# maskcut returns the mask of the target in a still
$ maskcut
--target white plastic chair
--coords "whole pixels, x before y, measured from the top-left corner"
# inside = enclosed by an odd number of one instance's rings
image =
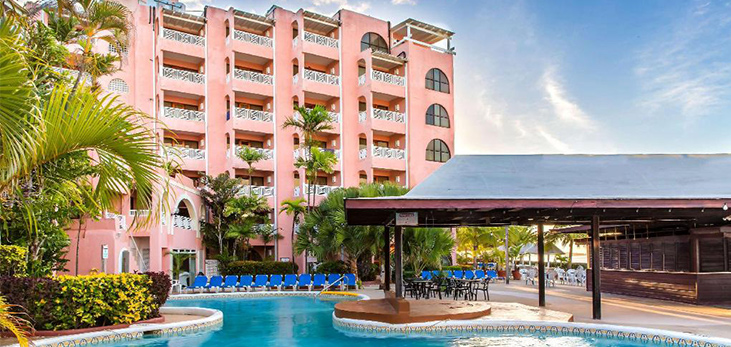
[[[558,280],[561,284],[565,284],[566,282],[566,271],[560,268],[556,268],[555,270],[557,274],[557,278]]]
[[[557,279],[558,279],[558,274],[556,270],[554,269],[549,269],[546,273],[546,285],[555,287]]]
[[[575,285],[577,282],[577,275],[576,270],[572,269],[570,269],[566,271],[566,277],[568,284],[573,285]]]
[[[526,286],[528,283],[529,280],[533,286],[534,284],[535,286],[535,281],[537,274],[537,269],[533,268],[529,268],[528,270],[527,268],[526,279]]]

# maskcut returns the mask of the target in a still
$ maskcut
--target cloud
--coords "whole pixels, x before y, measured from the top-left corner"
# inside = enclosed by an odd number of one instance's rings
[[[191,11],[195,12],[204,10],[205,6],[212,4],[212,0],[182,0],[181,2],[185,4],[186,8],[186,11]]]
[[[552,107],[557,117],[563,121],[576,126],[584,128],[594,128],[588,115],[582,110],[578,104],[572,101],[567,97],[567,93],[564,87],[556,77],[555,68],[550,67],[544,71],[542,78],[542,88],[546,95],[546,99]]]
[[[391,0],[391,3],[394,5],[413,5],[411,6],[417,5],[417,4],[416,0]]]
[[[316,10],[332,10],[335,6],[334,10],[341,9],[346,9],[351,10],[357,12],[364,12],[371,8],[371,3],[366,1],[360,1],[352,3],[348,0],[312,0],[312,4]]]
[[[556,137],[541,126],[536,126],[535,129],[538,135],[539,135],[552,147],[560,153],[572,153],[573,151],[570,146]]]
[[[642,89],[642,94],[637,103],[646,111],[653,114],[680,114],[687,117],[695,117],[710,114],[729,103],[731,96],[731,37],[731,12],[718,6],[725,6],[715,3],[706,2],[696,4],[687,9],[685,15],[677,19],[673,27],[660,33],[637,54],[635,72]]]

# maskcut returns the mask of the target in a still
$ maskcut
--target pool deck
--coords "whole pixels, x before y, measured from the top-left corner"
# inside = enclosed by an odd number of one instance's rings
[[[591,303],[591,292],[587,292],[583,287],[563,285],[558,285],[546,289],[546,309],[572,314],[575,322],[608,324],[669,330],[713,337],[731,338],[731,308],[725,307],[702,306],[659,300],[603,293],[602,298],[603,310],[603,319],[599,321],[592,320]],[[537,292],[537,286],[526,285],[521,281],[513,282],[508,285],[501,283],[490,284],[490,302],[495,313],[498,303],[519,303],[537,308],[538,297]],[[383,292],[372,287],[357,291],[374,299],[383,298]]]

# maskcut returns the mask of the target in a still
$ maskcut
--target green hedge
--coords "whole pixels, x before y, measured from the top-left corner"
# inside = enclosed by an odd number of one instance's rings
[[[315,270],[316,273],[327,274],[342,274],[351,273],[349,265],[342,261],[325,261],[317,266]]]
[[[150,276],[142,274],[122,274],[114,275],[100,274],[87,276],[63,276],[48,278],[37,278],[5,276],[0,278],[0,295],[5,296],[10,304],[24,307],[36,330],[59,330],[76,329],[130,323],[153,318],[166,298],[166,294],[160,295],[158,287]]]
[[[25,248],[19,246],[5,245],[0,245],[0,276],[25,275],[27,270],[27,263],[26,259],[27,251]]]
[[[264,261],[234,261],[222,265],[220,269],[223,275],[245,275],[268,274],[288,274],[297,273],[298,267],[296,263],[286,262]]]

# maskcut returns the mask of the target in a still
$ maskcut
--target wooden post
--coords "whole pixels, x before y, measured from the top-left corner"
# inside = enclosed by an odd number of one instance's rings
[[[593,319],[600,320],[601,318],[601,284],[600,273],[601,269],[599,253],[600,253],[600,236],[599,232],[600,220],[598,215],[594,215],[592,218],[591,229],[591,244],[592,288]]]
[[[384,274],[385,278],[384,285],[384,292],[389,292],[390,290],[391,279],[390,258],[390,230],[388,226],[384,226],[384,234],[383,232],[384,244],[383,250],[384,258]]]
[[[538,259],[539,294],[539,307],[546,307],[545,298],[545,285],[546,279],[545,275],[544,246],[544,227],[542,223],[537,225],[537,237]]]
[[[506,264],[505,268],[506,273],[505,282],[506,285],[509,284],[509,280],[511,273],[510,263],[509,250],[509,226],[506,225],[505,228],[505,260]]]
[[[395,293],[396,299],[403,298],[403,275],[402,271],[403,267],[402,260],[402,227],[396,226],[394,229],[395,264],[395,288],[396,294]]]

